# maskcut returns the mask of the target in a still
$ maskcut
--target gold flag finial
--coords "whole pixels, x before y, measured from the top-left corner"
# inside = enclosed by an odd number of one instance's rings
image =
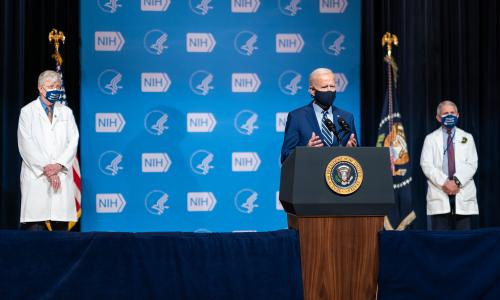
[[[56,61],[58,66],[62,65],[63,60],[59,52],[60,41],[64,44],[65,40],[65,37],[63,32],[56,29],[52,29],[52,30],[49,34],[48,38],[50,43],[53,43],[54,45],[55,50],[53,55],[52,56]]]
[[[387,56],[390,57],[391,57],[392,51],[392,45],[398,46],[398,39],[396,35],[388,32],[386,32],[382,38],[382,47],[386,46],[387,44]]]

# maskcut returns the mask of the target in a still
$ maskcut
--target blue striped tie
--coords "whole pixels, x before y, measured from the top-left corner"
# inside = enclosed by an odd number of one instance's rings
[[[333,143],[333,137],[332,132],[330,132],[325,124],[325,120],[327,120],[328,119],[327,114],[328,116],[328,112],[327,110],[322,112],[323,116],[321,124],[321,132],[323,136],[323,140],[326,145],[326,146],[331,147]]]

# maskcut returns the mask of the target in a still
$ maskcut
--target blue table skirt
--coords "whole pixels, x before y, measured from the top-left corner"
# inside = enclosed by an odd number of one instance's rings
[[[0,231],[0,299],[274,299],[303,299],[303,293],[301,275],[299,241],[297,233],[291,229],[272,232],[252,233],[87,233]]]

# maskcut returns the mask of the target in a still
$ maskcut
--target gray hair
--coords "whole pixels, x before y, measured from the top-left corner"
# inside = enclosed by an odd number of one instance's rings
[[[312,86],[313,84],[314,78],[319,75],[328,74],[334,74],[333,71],[327,68],[317,68],[310,73],[309,78],[309,86]]]
[[[455,103],[450,100],[445,100],[441,102],[440,102],[437,107],[437,114],[435,115],[440,115],[441,109],[441,107],[446,105],[453,106],[458,114],[458,109]]]
[[[49,84],[53,84],[53,83],[57,82],[61,83],[62,81],[61,75],[58,73],[54,71],[50,70],[46,70],[39,75],[38,80],[38,86],[42,86],[47,82],[49,82]]]

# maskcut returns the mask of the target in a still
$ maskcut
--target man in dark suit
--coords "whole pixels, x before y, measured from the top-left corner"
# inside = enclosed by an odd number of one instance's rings
[[[281,153],[281,163],[287,158],[297,146],[320,147],[332,147],[336,146],[357,147],[357,143],[356,132],[353,115],[333,105],[336,95],[335,75],[330,69],[324,68],[317,68],[309,75],[309,91],[314,101],[289,113],[287,119],[283,143]]]

